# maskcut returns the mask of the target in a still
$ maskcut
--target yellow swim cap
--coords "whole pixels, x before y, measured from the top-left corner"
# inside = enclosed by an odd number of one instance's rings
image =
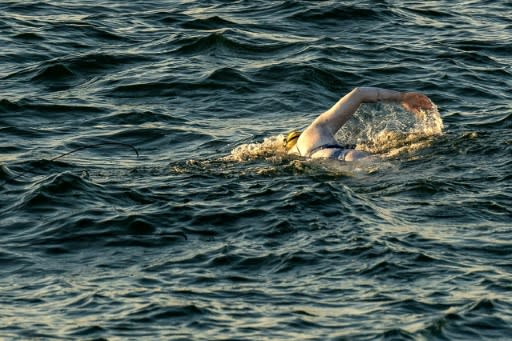
[[[287,136],[284,141],[284,145],[286,149],[286,150],[290,150],[296,143],[298,139],[302,132],[300,131],[291,131]]]

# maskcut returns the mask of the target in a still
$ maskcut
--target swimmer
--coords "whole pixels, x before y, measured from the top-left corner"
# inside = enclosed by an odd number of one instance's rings
[[[288,134],[284,141],[285,148],[289,154],[291,154],[313,158],[323,158],[350,161],[359,160],[371,156],[363,151],[355,150],[353,146],[343,146],[339,144],[334,137],[336,133],[348,120],[357,110],[362,103],[373,103],[381,101],[386,101],[395,102],[401,104],[404,109],[418,115],[424,110],[428,110],[433,108],[433,104],[429,98],[423,94],[412,92],[401,92],[373,87],[358,87],[340,99],[336,104],[316,118],[304,131],[293,131]]]

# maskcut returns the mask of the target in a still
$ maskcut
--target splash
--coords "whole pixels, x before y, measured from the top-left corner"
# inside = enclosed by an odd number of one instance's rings
[[[263,142],[259,143],[255,143],[243,144],[233,149],[229,155],[223,158],[224,161],[231,161],[240,162],[257,159],[265,159],[273,161],[279,161],[287,155],[286,150],[283,143],[285,136],[282,134],[265,138]]]
[[[436,105],[430,110],[413,114],[405,110],[398,105],[385,103],[386,104],[368,104],[362,105],[354,115],[341,130],[337,133],[336,138],[341,142],[355,144],[357,149],[366,151],[373,154],[378,154],[386,157],[390,157],[405,153],[413,153],[429,146],[432,142],[431,136],[442,135],[443,123]]]

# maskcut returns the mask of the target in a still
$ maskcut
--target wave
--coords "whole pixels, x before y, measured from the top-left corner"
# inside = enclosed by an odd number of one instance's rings
[[[0,132],[11,138],[11,141],[18,141],[26,143],[31,140],[38,138],[44,138],[46,135],[45,131],[44,133],[35,128],[27,127],[20,128],[12,126],[5,126],[0,128]],[[15,146],[7,146],[3,148],[15,148]]]
[[[413,15],[409,15],[405,16],[409,19],[414,18],[425,20],[424,18],[427,17],[437,21],[444,20],[448,21],[457,17],[457,15],[450,10],[443,9],[437,8],[429,8],[429,5],[424,6],[422,9],[420,5],[413,8],[404,8],[402,13],[404,12]]]
[[[509,329],[507,323],[506,315],[502,313],[511,306],[501,300],[491,299],[483,297],[466,304],[461,308],[448,307],[438,318],[428,318],[431,312],[430,310],[426,312],[426,316],[397,331],[401,333],[405,333],[411,337],[452,339],[469,338],[483,339],[498,337],[505,331]],[[433,305],[432,311],[436,311],[440,308]],[[416,306],[419,302],[413,301]]]
[[[478,121],[470,123],[467,125],[473,128],[477,128],[484,129],[482,128],[493,130],[504,130],[512,128],[512,113],[508,113],[506,106],[502,109],[507,112],[498,115],[494,115],[490,117],[485,117],[485,119],[479,119]]]
[[[181,24],[182,28],[194,30],[215,30],[219,29],[232,28],[238,26],[235,22],[225,19],[219,16],[212,16],[207,18],[193,19],[189,20]]]
[[[57,206],[68,206],[68,203],[60,198],[62,194],[69,193],[76,191],[78,193],[88,193],[95,192],[94,187],[97,187],[93,183],[89,182],[82,177],[69,172],[65,172],[60,174],[50,176],[38,184],[30,191],[25,194],[20,208],[30,208],[31,210],[48,211],[52,211]],[[38,168],[39,171],[43,169],[40,164]],[[52,167],[52,163],[47,163],[48,166]]]
[[[302,21],[311,22],[324,23],[333,20],[337,22],[345,20],[352,20],[356,21],[361,20],[374,20],[378,18],[382,15],[382,11],[379,9],[366,8],[348,5],[337,5],[333,6],[317,5],[319,7],[313,8],[308,8],[301,11],[290,16],[291,19]]]
[[[63,31],[70,36],[80,37],[80,44],[87,43],[89,39],[92,46],[94,42],[103,41],[111,43],[124,43],[133,42],[133,40],[128,36],[117,33],[110,29],[102,27],[91,23],[77,22],[61,22],[50,23],[50,28],[47,30],[49,34],[60,36]]]
[[[60,102],[38,98],[27,98],[15,100],[0,99],[0,112],[2,116],[0,123],[8,133],[14,137],[21,136],[29,138],[25,142],[31,141],[33,142],[35,138],[48,136],[48,127],[52,127],[61,131],[67,130],[58,125],[64,122],[72,122],[76,124],[77,118],[80,120],[87,117],[94,117],[97,115],[104,114],[109,109],[94,103],[90,104],[79,99],[75,104],[71,101]]]
[[[276,54],[288,52],[301,46],[299,43],[264,39],[245,38],[245,34],[228,29],[223,29],[222,31],[214,32],[205,36],[189,37],[173,42],[173,45],[178,45],[179,47],[175,48],[173,52],[181,56],[196,55],[196,54],[211,53],[230,54],[240,57],[244,55],[252,56],[251,59],[255,56],[271,55],[275,58]]]
[[[159,200],[153,201],[144,194],[135,189],[126,189],[116,186],[102,186],[88,179],[88,173],[80,175],[67,171],[54,175],[46,176],[43,180],[24,193],[22,199],[10,206],[8,210],[16,210],[21,217],[28,212],[48,215],[48,219],[36,223],[17,238],[19,242],[43,249],[46,253],[57,254],[72,252],[78,246],[143,246],[148,247],[166,245],[172,242],[185,241],[187,237],[184,231],[160,224],[158,217],[147,212],[139,214],[133,213],[109,212],[104,205],[115,205],[121,207],[127,204],[144,205],[160,205],[165,204]],[[76,202],[80,202],[81,209],[73,209],[64,214],[54,214],[67,207],[76,207]]]
[[[69,67],[61,63],[53,63],[50,65],[43,66],[31,80],[34,81],[40,80],[41,81],[55,81],[67,79],[74,77],[76,75],[69,68]]]
[[[26,32],[22,33],[19,33],[14,35],[13,38],[16,39],[24,40],[29,41],[40,41],[45,40],[44,36],[41,36],[43,35],[32,32]]]
[[[151,123],[156,123],[160,125],[164,123],[168,125],[182,126],[188,123],[186,119],[168,114],[148,110],[146,111],[133,111],[110,113],[92,118],[86,121],[90,126],[110,124],[114,126],[123,125],[147,125]]]
[[[215,90],[223,90],[236,91],[237,94],[244,93],[253,92],[253,86],[256,82],[251,79],[241,72],[233,68],[227,67],[215,69],[206,74],[198,75],[197,79],[187,80],[181,80],[177,79],[173,76],[152,82],[125,84],[112,86],[108,89],[102,90],[113,96],[120,97],[160,97],[162,96],[167,97],[185,93],[189,96],[198,95],[203,92],[210,93]]]
[[[325,60],[319,61],[301,62],[297,63],[289,62],[280,62],[262,66],[257,70],[252,73],[252,77],[256,80],[269,84],[286,81],[292,84],[299,84],[312,92],[316,91],[321,92],[328,90],[339,90],[338,85],[343,82],[347,82],[354,78],[353,73],[338,69],[329,67],[330,60]]]
[[[108,53],[88,53],[86,54],[74,55],[56,58],[51,60],[42,62],[34,66],[27,67],[21,70],[18,70],[7,75],[2,79],[25,79],[35,84],[39,84],[50,87],[54,90],[62,90],[82,84],[96,77],[104,77],[121,69],[125,69],[131,65],[148,60],[148,58],[140,55],[130,54],[121,55]]]

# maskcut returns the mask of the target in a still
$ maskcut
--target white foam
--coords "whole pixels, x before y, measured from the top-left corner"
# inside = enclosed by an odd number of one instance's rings
[[[223,159],[226,161],[236,161],[240,162],[255,159],[263,159],[279,157],[283,157],[287,155],[283,143],[285,136],[283,135],[278,135],[276,136],[272,136],[265,138],[263,142],[259,143],[255,143],[243,144],[233,149],[230,154]]]

